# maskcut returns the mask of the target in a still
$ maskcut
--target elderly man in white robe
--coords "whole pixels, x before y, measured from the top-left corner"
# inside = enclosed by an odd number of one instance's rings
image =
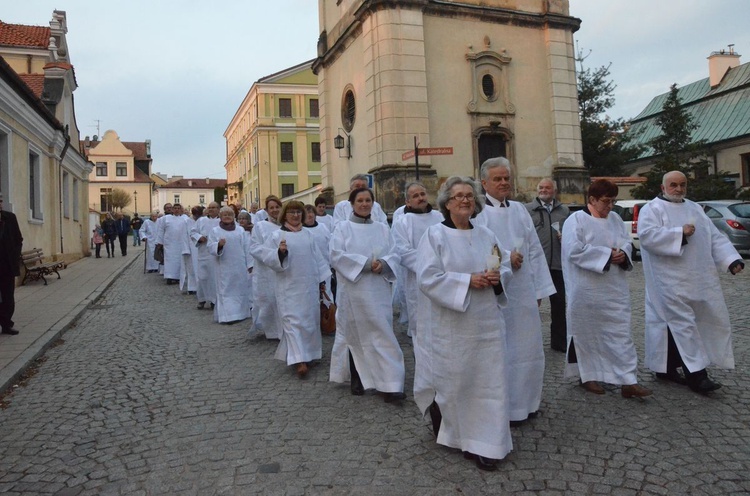
[[[197,283],[196,296],[198,301],[197,308],[202,309],[207,308],[206,303],[210,303],[210,309],[215,308],[216,298],[216,288],[215,271],[216,261],[213,255],[209,253],[207,245],[210,232],[219,225],[219,204],[216,202],[210,202],[206,209],[206,215],[198,219],[190,231],[190,236],[192,244],[196,249],[195,258],[197,262],[195,272]]]
[[[162,245],[164,251],[163,276],[166,280],[167,284],[177,284],[181,281],[183,269],[183,261],[185,220],[182,215],[182,208],[180,204],[165,204],[165,215],[157,221],[157,230],[156,245]]]
[[[353,209],[350,219],[337,225],[330,242],[331,264],[338,274],[339,289],[336,317],[337,330],[331,356],[330,381],[341,383],[349,380],[351,393],[358,396],[363,395],[366,389],[375,389],[383,395],[384,401],[391,403],[404,399],[405,368],[403,354],[393,331],[391,284],[395,278],[392,268],[399,263],[398,255],[392,252],[388,225],[372,221],[371,214],[375,198],[369,188],[359,188],[350,193],[350,199]]]
[[[731,243],[713,224],[699,205],[685,198],[687,191],[687,177],[680,171],[671,171],[664,175],[661,187],[662,193],[640,210],[637,229],[640,240],[646,286],[646,365],[661,379],[688,385],[693,391],[705,394],[720,388],[720,384],[710,379],[706,370],[710,366],[732,370],[735,364],[732,346],[731,326],[717,271],[727,271],[734,275],[741,273],[745,266],[740,256]],[[683,376],[678,372],[678,367],[682,368]]]
[[[429,410],[435,435],[439,444],[462,450],[465,458],[474,460],[479,470],[497,470],[498,463],[513,449],[509,421],[509,405],[507,376],[506,329],[500,307],[505,301],[504,289],[512,276],[508,253],[494,234],[488,228],[472,224],[472,218],[483,208],[483,200],[473,179],[453,176],[445,182],[438,195],[438,205],[445,220],[428,228],[418,244],[417,281],[421,291],[415,340],[420,346],[415,346],[415,400],[423,415]]]
[[[246,275],[253,266],[253,261],[249,247],[249,240],[246,236],[244,231],[235,221],[234,209],[227,206],[220,208],[220,224],[212,230],[208,239],[208,250],[216,260],[216,268],[215,273],[217,293],[217,300],[214,310],[214,320],[220,323],[229,324],[244,320],[250,316],[250,309],[248,305],[248,292],[252,290],[247,283]]]
[[[158,211],[153,211],[148,219],[145,219],[139,232],[141,240],[146,243],[145,256],[145,269],[147,273],[156,273],[159,269],[159,262],[154,259],[154,255],[157,224],[158,215]]]
[[[406,190],[406,198],[403,213],[397,220],[394,213],[394,221],[391,232],[393,239],[393,248],[400,258],[400,270],[396,275],[402,278],[401,282],[404,296],[402,310],[409,317],[403,320],[408,322],[407,335],[413,338],[417,327],[417,305],[419,290],[416,279],[416,271],[419,255],[417,248],[422,236],[427,228],[444,220],[443,215],[428,203],[426,188],[420,183],[414,182],[407,185]],[[414,347],[418,346],[417,339],[413,340]]]
[[[273,232],[280,229],[277,219],[282,207],[281,199],[272,195],[265,199],[266,210],[269,215],[268,220],[255,222],[251,235],[251,253],[255,260],[253,272],[253,306],[252,311],[253,323],[248,334],[252,335],[263,333],[266,339],[280,339],[282,331],[277,309],[275,292],[276,277],[275,272],[262,261],[269,257],[266,241]]]
[[[286,203],[279,216],[280,229],[271,233],[266,240],[267,249],[263,253],[263,263],[276,272],[276,301],[282,328],[280,341],[274,358],[284,361],[290,366],[296,366],[296,373],[301,379],[307,376],[310,363],[322,357],[322,342],[320,323],[319,291],[325,289],[321,286],[330,273],[329,265],[318,249],[317,244],[311,231],[303,228],[304,204],[294,200]]]
[[[579,376],[583,388],[595,394],[605,394],[600,382],[620,385],[623,398],[651,396],[651,391],[637,384],[637,352],[631,337],[630,320],[631,316],[629,288],[626,272],[632,270],[630,237],[621,218],[611,210],[617,198],[618,186],[605,179],[593,181],[588,190],[588,206],[583,210],[576,212],[567,219],[563,230],[562,259],[567,297],[568,347],[565,377]]]
[[[548,269],[544,252],[536,232],[532,219],[523,203],[509,200],[512,190],[510,161],[502,157],[486,160],[480,169],[481,182],[487,194],[485,207],[475,220],[477,224],[487,226],[507,247],[512,248],[511,263],[515,275],[505,290],[509,305],[502,309],[505,318],[508,360],[508,381],[510,404],[510,419],[515,425],[537,415],[541,401],[544,375],[545,361],[541,328],[541,320],[538,307],[541,300],[556,292]]]
[[[201,218],[203,213],[203,207],[196,206],[191,208],[191,216],[185,216],[185,232],[184,239],[183,262],[185,280],[182,284],[182,289],[191,295],[195,295],[197,291],[197,281],[196,270],[198,250],[191,240],[191,230],[195,227],[197,220]]]
[[[342,200],[335,205],[332,220],[334,230],[338,223],[349,220],[352,212],[352,204],[347,200]],[[366,175],[362,174],[356,174],[350,180],[350,193],[355,190],[368,187],[368,180]],[[373,221],[383,223],[388,225],[387,217],[382,208],[377,202],[373,202],[371,217]]]

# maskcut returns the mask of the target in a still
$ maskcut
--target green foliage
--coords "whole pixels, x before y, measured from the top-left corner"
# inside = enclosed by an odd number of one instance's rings
[[[221,206],[223,202],[227,193],[227,189],[224,187],[217,187],[215,188],[214,189],[214,197],[213,201],[217,202]]]
[[[580,122],[584,163],[592,176],[622,176],[622,166],[628,161],[636,158],[642,152],[641,148],[632,145],[633,135],[625,133],[628,124],[622,119],[613,119],[606,115],[607,111],[613,107],[615,102],[614,93],[616,86],[609,78],[610,74],[609,66],[603,66],[595,70],[581,69],[578,74],[578,94]]]
[[[660,194],[663,175],[671,171],[681,171],[690,179],[687,190],[687,198],[696,201],[730,198],[734,198],[736,191],[732,182],[728,182],[729,174],[722,171],[713,174],[709,172],[714,164],[709,160],[710,152],[705,140],[693,141],[691,135],[699,126],[693,120],[692,116],[682,107],[678,94],[677,85],[673,84],[670,88],[670,92],[656,120],[663,132],[649,143],[658,159],[646,176],[646,182],[634,188],[631,193],[635,199],[650,199]]]
[[[132,199],[130,194],[124,190],[119,188],[113,188],[110,194],[109,205],[114,209],[121,210],[126,207],[130,204]]]

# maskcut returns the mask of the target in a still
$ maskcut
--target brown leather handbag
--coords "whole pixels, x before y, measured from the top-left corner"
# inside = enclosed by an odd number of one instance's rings
[[[333,334],[336,330],[336,325],[335,316],[337,307],[335,303],[332,302],[324,290],[320,290],[320,326],[322,334]]]

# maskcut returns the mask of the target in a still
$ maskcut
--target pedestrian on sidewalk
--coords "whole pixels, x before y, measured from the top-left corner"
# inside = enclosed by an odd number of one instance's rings
[[[0,322],[3,334],[16,335],[20,332],[13,328],[14,324],[12,319],[15,309],[14,291],[15,287],[15,277],[20,275],[20,260],[23,240],[16,217],[12,212],[3,211],[3,196],[0,192]]]
[[[133,232],[133,245],[131,246],[141,245],[140,230],[144,221],[139,217],[138,213],[134,213],[133,219],[131,221],[130,225]]]
[[[127,239],[130,232],[130,218],[120,212],[115,214],[115,219],[116,231],[119,242],[121,252],[122,256],[126,256],[127,252]]]
[[[106,247],[108,258],[115,256],[115,240],[117,237],[117,229],[112,214],[108,212],[104,221],[103,221],[101,226],[104,233],[104,240]]]
[[[92,238],[95,246],[95,258],[101,258],[101,247],[103,243],[103,237],[104,233],[100,225],[96,224],[93,230],[93,234]]]

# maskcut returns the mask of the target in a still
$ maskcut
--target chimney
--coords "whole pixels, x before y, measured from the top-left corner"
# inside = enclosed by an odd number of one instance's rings
[[[209,178],[205,178],[207,179],[205,180],[207,185],[210,184],[210,180]]]
[[[740,54],[734,53],[734,44],[728,45],[728,50],[721,50],[717,52],[712,52],[708,58],[709,64],[709,79],[710,87],[713,88],[717,87],[721,82],[726,73],[731,69],[740,65]]]
[[[192,187],[193,185],[193,184],[192,180],[188,180],[188,187]]]
[[[151,141],[150,139],[146,139],[145,141],[146,153],[147,158],[151,158]]]

